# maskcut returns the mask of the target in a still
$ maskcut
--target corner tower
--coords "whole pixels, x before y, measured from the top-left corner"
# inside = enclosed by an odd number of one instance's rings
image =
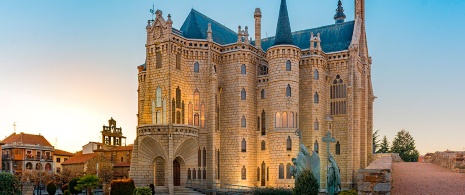
[[[268,121],[269,132],[267,136],[268,143],[274,143],[268,148],[270,169],[269,172],[270,177],[268,185],[273,185],[281,186],[292,185],[292,180],[288,180],[286,175],[284,169],[292,165],[292,158],[296,155],[298,150],[299,140],[295,133],[297,127],[299,104],[299,65],[301,49],[293,44],[289,19],[287,10],[286,1],[282,0],[280,8],[274,45],[266,51],[266,56],[268,61],[269,67],[268,100],[269,104],[272,105],[269,110]]]

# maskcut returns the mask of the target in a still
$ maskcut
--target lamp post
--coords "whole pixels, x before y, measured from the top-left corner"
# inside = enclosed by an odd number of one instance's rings
[[[39,176],[39,190],[38,194],[41,195],[42,195],[41,184],[41,177],[42,173],[41,175],[42,171],[42,164],[44,161],[44,160],[42,157],[40,160],[41,165],[40,163]]]

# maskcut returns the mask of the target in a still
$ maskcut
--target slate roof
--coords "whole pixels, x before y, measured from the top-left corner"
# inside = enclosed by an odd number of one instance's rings
[[[292,33],[293,44],[302,49],[308,49],[310,46],[310,35],[312,31],[316,37],[318,32],[320,33],[321,43],[322,50],[326,53],[338,51],[347,50],[351,42],[354,28],[355,21],[350,21],[341,23],[304,30],[298,31]],[[263,50],[265,51],[273,45],[275,41],[275,37],[263,38],[261,44]],[[251,43],[255,45],[255,40]]]
[[[291,29],[287,9],[286,0],[281,0],[280,10],[279,13],[277,26],[276,30],[276,34],[277,39],[275,39],[274,45],[279,45],[288,44],[293,45],[293,38],[291,33]]]
[[[63,150],[57,149],[55,149],[53,153],[54,155],[61,156],[73,156],[74,154]]]
[[[52,147],[52,145],[41,135],[27,134],[22,132],[18,134],[14,133],[9,136],[3,140],[2,139],[1,143],[8,144],[14,143],[14,142],[26,144],[36,145],[38,144],[42,146],[47,146]]]
[[[62,163],[61,163],[62,165],[79,164],[83,164],[95,157],[98,154],[96,153],[91,153],[87,154],[83,154],[77,155],[73,157],[69,158],[69,159]]]
[[[210,18],[195,10],[191,8],[191,11],[186,19],[180,29],[184,37],[194,39],[206,39],[207,37],[208,23],[211,23],[213,41],[219,44],[223,45],[233,43],[237,41],[237,33]]]

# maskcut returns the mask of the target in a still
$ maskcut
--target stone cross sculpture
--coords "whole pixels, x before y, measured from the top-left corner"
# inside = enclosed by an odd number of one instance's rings
[[[297,156],[297,158],[292,158],[292,163],[293,161],[294,166],[291,167],[291,175],[293,175],[296,180],[301,173],[306,170],[310,170],[317,180],[318,184],[320,181],[320,159],[317,152],[313,151],[311,157],[309,151],[305,145],[301,143],[301,134],[300,130],[296,130],[295,134],[299,137],[299,141],[300,145],[299,152]]]
[[[328,131],[325,137],[323,137],[321,141],[326,142],[326,151],[328,155],[328,161],[327,178],[326,189],[326,193],[331,195],[336,194],[340,191],[341,180],[340,175],[339,168],[333,156],[330,151],[330,143],[332,142],[336,142],[336,139],[333,137],[331,137],[331,133]]]

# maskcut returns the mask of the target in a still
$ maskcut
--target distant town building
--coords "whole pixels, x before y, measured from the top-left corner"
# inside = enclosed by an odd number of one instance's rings
[[[64,169],[68,169],[75,173],[79,174],[84,173],[87,171],[87,163],[92,159],[98,155],[97,153],[90,153],[88,154],[79,154],[72,157],[65,161],[66,162],[61,163],[62,168]]]
[[[69,152],[57,149],[55,149],[53,157],[53,159],[55,166],[55,173],[60,174],[63,169],[62,165],[61,164],[66,161],[71,157],[75,155],[74,154]]]
[[[18,134],[14,133],[9,136],[0,142],[4,144],[1,149],[2,149],[2,170],[11,173],[20,175],[23,171],[28,170],[43,170],[51,172],[55,171],[54,170],[54,165],[52,156],[54,152],[54,147],[41,135],[27,134],[22,132]]]
[[[102,148],[103,146],[103,144],[98,142],[89,142],[89,143],[84,145],[83,147],[82,145],[83,150],[80,152],[77,153],[84,154],[89,154],[94,152],[94,150],[98,150]]]
[[[124,145],[126,145],[126,138],[122,133],[122,129],[121,127],[117,128],[116,126],[116,122],[112,117],[109,121],[108,119],[108,126],[105,126],[104,124],[102,131],[101,130],[102,136],[102,143],[107,146],[122,146],[123,140],[124,138]]]

